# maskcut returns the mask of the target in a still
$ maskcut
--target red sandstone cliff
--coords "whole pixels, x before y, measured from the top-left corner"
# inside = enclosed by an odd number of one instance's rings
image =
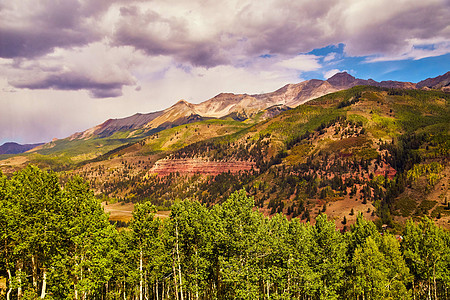
[[[153,167],[149,171],[149,173],[155,173],[161,176],[165,176],[171,173],[176,173],[194,175],[194,174],[215,175],[226,172],[237,173],[240,171],[249,171],[256,168],[256,164],[254,162],[240,161],[228,161],[224,162],[218,161],[209,161],[201,159],[162,159],[157,161]]]

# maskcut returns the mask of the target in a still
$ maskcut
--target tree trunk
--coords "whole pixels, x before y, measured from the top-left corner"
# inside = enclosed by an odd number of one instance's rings
[[[159,300],[158,289],[158,280],[156,280],[156,292],[155,290],[156,294],[156,300]]]
[[[197,247],[195,247],[196,263],[195,270],[196,268],[196,300],[200,299],[199,298],[199,296],[198,289],[199,291],[198,282],[198,252]]]
[[[78,291],[77,286],[78,280],[78,276],[75,276],[74,287],[74,299],[77,300],[78,300]]]
[[[179,253],[178,235],[177,222],[176,225],[176,250],[177,254],[178,270],[179,275],[180,289],[181,300],[184,300],[182,284],[182,280],[181,275],[182,277],[181,270],[181,265]]]
[[[176,299],[178,300],[179,298],[177,283],[175,264],[175,258],[173,254],[173,273],[174,281],[175,289]]]
[[[429,279],[428,282],[428,299],[431,300],[431,284]]]
[[[41,294],[40,298],[43,299],[45,298],[46,294],[46,286],[47,282],[46,281],[46,277],[47,273],[45,269],[43,271],[43,280]]]
[[[140,253],[139,267],[140,275],[139,292],[139,299],[142,300],[143,300],[143,253],[142,248],[141,246]]]
[[[437,292],[436,277],[435,268],[436,270],[436,264],[433,264],[433,274],[434,288],[434,292],[435,300],[439,299],[437,297]]]
[[[12,277],[10,269],[8,267],[7,271],[8,275],[8,279],[9,285],[8,291],[6,295],[6,299],[9,300],[10,300],[10,295],[12,291]]]
[[[147,300],[148,300],[148,293],[149,295],[148,288],[147,273],[147,269],[144,274],[144,298]]]
[[[21,299],[22,297],[22,284],[21,279],[22,267],[23,263],[19,261],[18,264],[18,284],[17,295],[18,299]]]
[[[36,291],[37,290],[38,282],[38,272],[37,263],[35,255],[33,255],[31,256],[32,264],[32,273],[33,287]]]

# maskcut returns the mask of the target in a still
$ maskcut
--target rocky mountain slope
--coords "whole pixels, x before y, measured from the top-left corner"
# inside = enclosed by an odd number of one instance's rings
[[[110,136],[116,132],[121,131],[126,131],[138,129],[143,127],[150,122],[161,115],[163,112],[154,112],[146,114],[142,114],[138,113],[132,116],[120,119],[110,119],[101,124],[94,127],[83,132],[76,133],[70,136],[68,140],[81,139],[86,139],[94,136],[102,138]]]
[[[244,94],[222,93],[208,100],[198,104],[192,104],[182,99],[172,106],[162,111],[146,114],[137,114],[130,117],[119,119],[111,119],[91,129],[73,135],[68,139],[85,139],[93,137],[105,137],[110,136],[119,131],[135,130],[154,131],[164,129],[171,126],[189,123],[207,118],[221,118],[238,113],[245,117],[250,118],[262,110],[275,106],[284,105],[293,108],[310,100],[329,93],[350,88],[359,85],[366,85],[387,88],[393,88],[416,89],[416,84],[408,82],[388,81],[377,82],[371,79],[367,80],[358,79],[345,72],[336,74],[327,80],[314,79],[294,84],[289,84],[271,93],[252,95]],[[439,77],[433,80],[435,86],[442,81]],[[420,86],[426,86],[425,82]]]
[[[421,89],[425,88],[432,89],[438,89],[442,90],[446,92],[450,92],[450,71],[442,75],[438,76],[434,78],[429,78],[419,82],[416,84],[416,88]]]

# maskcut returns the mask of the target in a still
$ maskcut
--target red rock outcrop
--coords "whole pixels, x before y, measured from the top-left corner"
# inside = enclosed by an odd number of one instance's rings
[[[242,161],[209,161],[201,159],[162,159],[157,161],[153,167],[148,172],[152,174],[157,174],[160,176],[165,176],[171,173],[176,173],[192,175],[196,174],[211,175],[216,175],[227,172],[236,173],[243,171],[249,171],[256,168],[256,164],[254,162]]]

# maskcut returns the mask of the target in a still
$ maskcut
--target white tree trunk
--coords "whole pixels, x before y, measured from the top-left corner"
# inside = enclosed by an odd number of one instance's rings
[[[17,264],[19,265],[18,272],[19,277],[18,278],[18,286],[17,295],[18,299],[21,299],[22,297],[22,288],[21,275],[21,271],[22,263],[20,262]]]
[[[156,280],[156,300],[159,300],[158,289],[158,280]]]
[[[12,277],[10,269],[8,268],[7,272],[8,274],[9,287],[8,291],[6,295],[7,300],[10,300],[10,294],[12,291]]]
[[[200,299],[199,298],[199,296],[198,289],[199,291],[198,282],[198,256],[197,245],[195,248],[196,264],[195,268],[196,272],[196,300]]]
[[[176,299],[178,300],[179,298],[177,282],[177,278],[175,266],[175,258],[173,253],[173,274],[175,289]]]
[[[38,278],[37,263],[35,255],[33,255],[31,256],[32,264],[32,272],[33,286],[35,290],[37,290],[38,282]]]
[[[43,280],[41,294],[40,298],[43,299],[45,298],[46,294],[46,277],[47,273],[45,269],[43,272]]]
[[[176,226],[176,248],[178,264],[179,279],[180,285],[180,290],[181,300],[184,300],[182,284],[181,264],[180,260],[179,251],[178,238],[178,234],[177,223]]]
[[[433,274],[434,290],[434,296],[436,300],[438,299],[437,296],[437,292],[436,277],[436,265],[434,262],[433,267]]]
[[[139,263],[140,279],[139,295],[139,299],[142,300],[143,300],[143,256],[142,247],[140,250],[140,259]]]

